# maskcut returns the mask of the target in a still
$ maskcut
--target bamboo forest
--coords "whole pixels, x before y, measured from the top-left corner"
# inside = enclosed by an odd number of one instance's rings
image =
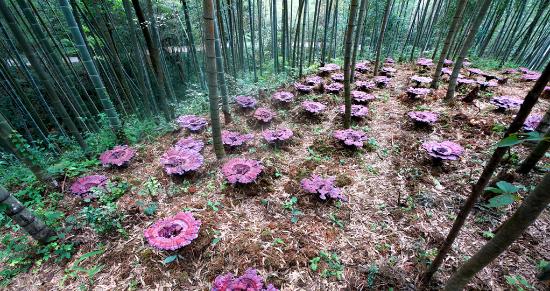
[[[0,290],[208,290],[212,291],[339,290],[550,290],[550,0],[0,0]]]

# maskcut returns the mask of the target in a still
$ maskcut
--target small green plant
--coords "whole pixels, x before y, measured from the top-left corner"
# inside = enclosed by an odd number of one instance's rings
[[[514,289],[519,291],[530,290],[534,290],[534,288],[523,276],[519,275],[506,275],[505,277],[507,284],[514,288]]]
[[[496,183],[496,187],[488,187],[484,190],[499,194],[488,201],[489,203],[485,206],[492,208],[498,208],[506,206],[511,204],[515,201],[519,200],[521,198],[517,194],[519,188],[510,183],[504,181],[500,181]]]
[[[114,203],[106,203],[108,204],[97,206],[99,207],[88,206],[82,209],[79,214],[86,222],[91,228],[99,234],[103,235],[115,232],[125,235],[126,233],[122,225],[123,216],[118,210]]]
[[[150,202],[144,209],[144,214],[146,214],[148,216],[153,216],[156,212],[158,208],[158,204],[153,202]]]
[[[493,232],[489,231],[483,231],[482,234],[483,237],[487,239],[491,239],[496,235]]]
[[[300,217],[303,213],[298,209],[294,206],[297,204],[298,198],[294,196],[292,196],[289,200],[283,203],[283,208],[291,212],[291,222],[293,223],[297,223],[299,219],[299,215]]]
[[[492,128],[491,130],[496,133],[502,133],[506,131],[507,127],[505,124],[499,123],[495,123]]]
[[[144,186],[138,193],[139,195],[144,196],[157,196],[161,186],[160,182],[154,177],[150,177],[144,182],[143,186]]]
[[[279,238],[275,238],[272,243],[273,246],[282,245],[286,244],[285,243],[283,239]]]
[[[316,152],[312,147],[308,147],[307,150],[309,155],[306,158],[307,161],[311,160],[317,163],[321,163],[324,161],[330,161],[331,159],[330,157],[326,156],[324,156]]]
[[[319,251],[319,256],[310,259],[310,269],[315,272],[322,269],[321,276],[326,278],[330,277],[334,277],[339,280],[343,280],[343,274],[344,268],[338,255],[335,253],[323,251]]]
[[[212,246],[216,245],[220,240],[221,242],[221,231],[217,230],[213,230],[214,236],[215,236],[211,243]]]
[[[373,264],[369,266],[367,280],[367,285],[369,288],[373,288],[374,286],[375,281],[376,277],[379,272],[379,267],[375,264]]]
[[[342,229],[344,228],[344,224],[343,221],[337,218],[334,213],[330,213],[329,216],[330,221],[338,227]]]
[[[66,280],[70,278],[74,278],[78,277],[82,275],[86,275],[89,281],[89,284],[92,285],[93,283],[93,277],[103,269],[104,265],[95,265],[89,268],[83,268],[80,264],[89,259],[95,256],[100,255],[104,253],[104,250],[101,246],[99,249],[84,254],[77,259],[69,268],[65,270],[65,274],[61,282],[61,286],[63,286]]]
[[[208,201],[207,204],[207,206],[215,212],[219,211],[219,208],[221,204],[219,201],[212,202],[214,201]]]
[[[105,204],[116,201],[125,194],[128,188],[129,188],[129,184],[126,182],[113,182],[109,181],[105,190],[103,190],[99,189],[100,193],[96,193],[99,198],[100,203]]]

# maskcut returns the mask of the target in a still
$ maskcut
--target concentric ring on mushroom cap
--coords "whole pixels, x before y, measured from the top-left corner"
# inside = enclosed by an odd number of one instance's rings
[[[112,149],[104,152],[100,156],[100,160],[103,166],[107,166],[112,165],[121,166],[127,164],[134,156],[136,152],[135,150],[125,145],[118,145]]]
[[[91,189],[95,187],[97,188],[101,188],[105,186],[108,180],[107,176],[101,175],[90,175],[78,178],[71,186],[70,189],[73,194],[80,196],[83,198],[91,198],[90,194]]]
[[[193,240],[197,238],[200,228],[201,222],[200,220],[196,220],[190,212],[180,212],[174,216],[165,218],[158,221],[144,231],[144,235],[150,245],[161,250],[175,250],[190,244]]]
[[[225,163],[222,167],[221,171],[224,176],[230,183],[234,184],[239,183],[243,184],[247,184],[255,181],[262,171],[264,166],[258,161],[249,159],[239,158],[233,158]]]
[[[193,171],[197,170],[203,163],[204,159],[202,155],[195,151],[191,150],[187,150],[173,147],[163,154],[160,159],[160,163],[164,166],[164,169],[167,174],[175,174],[182,175],[187,173]]]

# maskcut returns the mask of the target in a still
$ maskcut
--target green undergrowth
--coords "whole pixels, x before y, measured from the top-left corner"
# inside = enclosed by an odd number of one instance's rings
[[[0,184],[4,186],[22,203],[32,211],[57,233],[52,242],[43,246],[34,241],[0,209],[0,223],[4,226],[0,235],[1,248],[0,253],[0,286],[7,286],[16,275],[30,271],[34,272],[39,270],[41,265],[50,261],[60,265],[66,262],[74,255],[78,246],[70,239],[75,233],[92,231],[101,236],[127,235],[123,225],[125,215],[116,207],[116,200],[124,194],[130,185],[125,181],[115,180],[107,185],[107,190],[96,193],[99,198],[97,202],[84,201],[87,205],[74,212],[65,205],[60,204],[64,194],[37,181],[33,174],[11,154],[0,152]],[[100,116],[101,129],[97,132],[87,134],[86,141],[90,149],[89,155],[85,154],[75,142],[62,136],[51,135],[49,139],[51,144],[55,144],[62,151],[57,155],[49,150],[45,144],[38,141],[31,145],[19,135],[14,135],[12,141],[18,150],[35,164],[39,165],[59,181],[79,176],[99,168],[100,164],[97,157],[102,152],[116,145],[115,136],[108,126],[108,121],[104,116]],[[129,144],[152,141],[175,127],[169,123],[150,120],[141,120],[135,117],[128,117],[124,123],[124,131]]]

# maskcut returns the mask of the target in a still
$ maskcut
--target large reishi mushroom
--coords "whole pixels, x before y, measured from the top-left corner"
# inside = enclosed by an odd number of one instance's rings
[[[193,240],[197,238],[200,230],[201,221],[194,218],[191,212],[179,212],[174,216],[165,218],[158,221],[144,231],[144,235],[150,245],[161,250],[175,250],[190,244]]]

